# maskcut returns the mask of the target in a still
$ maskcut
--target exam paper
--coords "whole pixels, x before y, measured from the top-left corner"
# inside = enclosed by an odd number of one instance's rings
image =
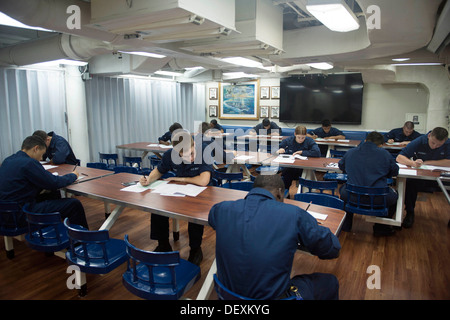
[[[247,160],[253,158],[254,158],[254,156],[250,156],[243,155],[235,157],[235,160]]]
[[[327,216],[326,214],[323,214],[312,211],[306,211],[316,219],[322,220],[326,220]]]
[[[399,175],[407,175],[416,176],[417,174],[417,170],[407,169],[399,169]]]
[[[57,168],[57,166],[51,165],[43,165],[43,166],[45,170],[49,170],[55,168]]]
[[[139,182],[134,185],[129,186],[121,189],[120,191],[134,192],[137,193],[152,189],[153,190],[157,189],[159,186],[164,185],[168,183],[168,181],[161,180],[157,180],[147,186],[142,186]]]
[[[162,195],[172,196],[183,195],[194,197],[195,197],[200,194],[200,193],[206,189],[206,187],[201,187],[191,184],[184,185],[174,184],[164,184],[166,185],[161,185],[156,188],[153,192],[158,193]]]
[[[173,147],[172,145],[156,144],[150,144],[146,146],[151,147],[155,147],[164,148],[168,149]]]

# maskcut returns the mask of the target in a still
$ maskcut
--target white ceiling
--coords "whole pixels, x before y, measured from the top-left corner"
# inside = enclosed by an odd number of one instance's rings
[[[332,32],[308,14],[305,6],[307,1],[267,0],[102,0],[80,1],[58,0],[1,0],[0,11],[28,25],[39,26],[56,32],[47,32],[0,26],[0,65],[21,65],[45,61],[51,58],[71,58],[88,61],[91,74],[127,74],[148,75],[162,69],[186,73],[180,79],[187,81],[200,81],[223,80],[223,72],[242,71],[264,77],[273,77],[314,72],[306,63],[315,62],[332,62],[334,67],[330,72],[358,71],[385,68],[392,70],[392,58],[410,58],[409,63],[431,63],[436,62],[448,65],[450,58],[448,42],[450,21],[448,0],[345,0],[359,18],[361,27],[355,31],[346,33]],[[222,62],[217,58],[240,56],[261,62],[266,68],[245,68]],[[80,29],[67,29],[67,21],[72,15],[66,11],[70,4],[76,4],[80,9]],[[118,51],[143,51],[167,55],[164,59],[148,58],[118,53]],[[206,69],[189,71],[184,68],[201,66]],[[380,23],[379,30],[369,27],[375,21]],[[379,17],[370,8],[374,5],[379,9]]]

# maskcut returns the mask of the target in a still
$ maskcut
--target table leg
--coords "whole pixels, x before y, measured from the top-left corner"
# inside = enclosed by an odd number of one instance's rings
[[[199,293],[197,297],[197,300],[207,300],[209,297],[213,289],[214,285],[213,275],[217,272],[216,260],[215,258],[211,266],[203,284]]]
[[[120,206],[116,206],[114,210],[110,213],[109,217],[107,218],[99,229],[100,230],[109,230],[115,222],[120,215],[124,209],[124,207]]]

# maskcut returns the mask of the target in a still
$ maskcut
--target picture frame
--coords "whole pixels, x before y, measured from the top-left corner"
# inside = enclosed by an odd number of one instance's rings
[[[229,119],[252,120],[259,120],[259,80],[252,80],[250,81],[235,83],[219,83],[219,119]]]
[[[210,105],[209,108],[209,117],[217,117],[217,105]]]
[[[270,109],[270,118],[277,119],[279,119],[279,115],[280,107],[278,106],[271,106]]]
[[[218,100],[218,88],[209,88],[209,99],[212,100]]]
[[[260,99],[270,99],[270,87],[268,86],[262,86],[260,89]]]
[[[260,106],[260,118],[268,118],[269,116],[269,111],[270,107],[268,106]]]
[[[272,86],[271,89],[271,99],[280,99],[280,86]]]

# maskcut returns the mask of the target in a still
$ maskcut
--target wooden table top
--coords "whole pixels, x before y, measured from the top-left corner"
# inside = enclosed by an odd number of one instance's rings
[[[73,185],[66,187],[66,191],[77,195],[81,195],[123,206],[129,207],[140,210],[159,214],[173,218],[177,218],[182,219],[199,224],[208,225],[208,215],[211,208],[214,204],[224,201],[230,201],[242,199],[246,196],[247,192],[238,190],[209,186],[196,197],[180,197],[162,196],[149,190],[139,193],[120,191],[124,187],[121,183],[136,181],[141,177],[138,175],[126,173],[119,173],[83,183]],[[328,227],[333,233],[337,234],[340,230],[341,224],[345,216],[345,212],[340,210],[316,205],[311,205],[309,210],[329,215],[326,220],[319,220],[322,226]],[[292,204],[304,209],[307,207],[307,203],[286,199],[285,202]]]
[[[110,175],[112,175],[115,173],[113,171],[100,169],[77,166],[76,170],[79,174],[79,177],[84,177],[76,181],[75,183],[80,183]],[[52,173],[57,172],[60,176],[68,174],[73,172],[74,165],[65,164],[55,165],[58,167],[47,170]]]

